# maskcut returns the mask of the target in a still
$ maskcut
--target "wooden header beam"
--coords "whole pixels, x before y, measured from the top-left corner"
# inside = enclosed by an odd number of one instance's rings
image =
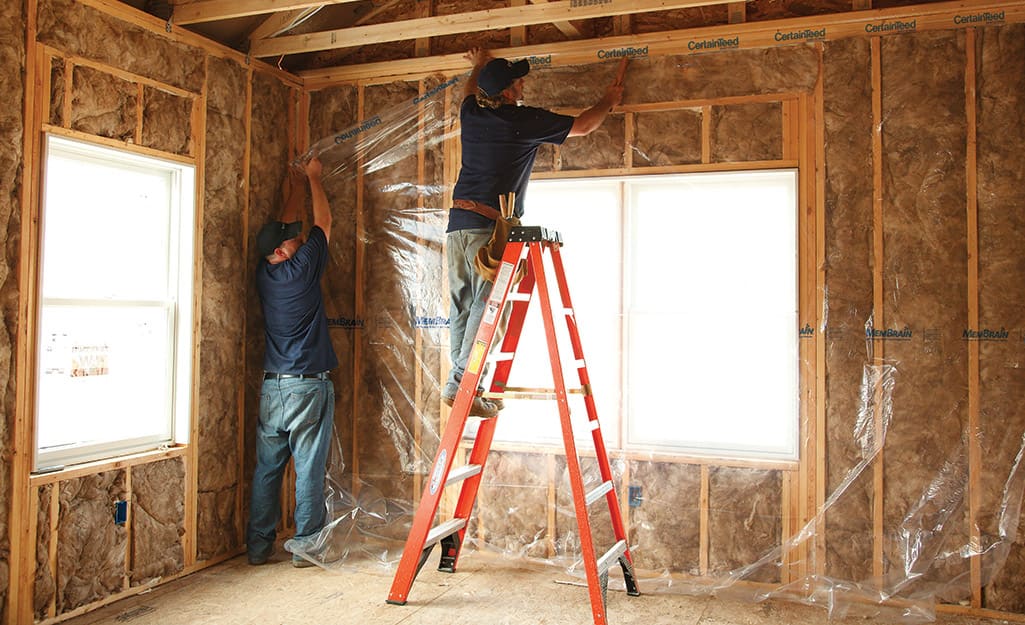
[[[640,58],[680,54],[709,54],[740,49],[752,49],[837,40],[845,38],[1025,22],[1025,0],[1002,2],[991,0],[966,0],[848,13],[797,18],[767,22],[755,22],[528,46],[492,50],[494,56],[512,58],[544,57],[546,66],[562,66],[617,61],[624,56]],[[400,79],[414,79],[433,74],[452,75],[469,71],[463,53],[436,56],[344,66],[299,72],[307,89],[314,90],[340,84],[364,81],[382,83]],[[999,20],[986,21],[986,17],[1000,16]]]
[[[320,8],[322,6],[357,1],[359,0],[173,0],[172,22],[181,25],[230,19],[260,14],[290,11],[298,9]]]
[[[258,40],[252,41],[251,54],[256,57],[270,57],[282,55],[359,46],[420,38],[510,28],[514,27],[620,15],[724,4],[731,0],[632,0],[625,2],[579,5],[581,0],[562,0],[555,2],[509,7],[414,19]]]

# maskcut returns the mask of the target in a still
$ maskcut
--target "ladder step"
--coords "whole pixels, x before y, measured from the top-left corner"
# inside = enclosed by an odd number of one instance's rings
[[[474,464],[469,464],[450,471],[448,477],[445,482],[445,487],[478,474],[481,472],[483,466]]]
[[[523,399],[534,400],[554,400],[558,399],[555,389],[545,388],[507,387],[504,392],[484,392],[482,397],[489,398]],[[575,388],[565,391],[570,395],[582,395],[586,394],[584,388]]]
[[[612,565],[618,562],[619,558],[625,554],[627,549],[627,545],[625,540],[620,540],[607,552],[597,561],[597,567],[599,574],[603,574],[607,572]]]
[[[528,292],[524,293],[519,291],[514,291],[510,290],[506,298],[506,302],[515,301],[529,301],[532,294]]]
[[[603,483],[587,494],[585,498],[586,505],[589,506],[606,494],[613,490],[613,482],[610,480]]]
[[[461,530],[466,524],[466,519],[454,518],[435,527],[429,532],[424,544],[424,549],[433,545],[445,538]]]

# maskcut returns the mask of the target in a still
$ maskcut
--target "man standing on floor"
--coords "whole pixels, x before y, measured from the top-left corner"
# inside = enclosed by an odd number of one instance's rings
[[[515,217],[522,217],[527,184],[538,148],[544,143],[561,144],[569,137],[587,135],[599,127],[611,109],[622,100],[621,74],[596,104],[576,117],[558,114],[544,109],[521,105],[529,62],[492,58],[489,52],[474,47],[465,56],[474,66],[465,87],[460,112],[462,159],[461,168],[454,190],[447,231],[447,260],[450,291],[450,347],[451,369],[442,394],[442,400],[451,407],[454,402],[480,322],[491,285],[475,271],[474,258],[480,248],[488,243],[499,215],[500,198],[515,193]],[[479,388],[468,415],[487,417],[496,416],[502,403],[481,397]]]
[[[328,372],[339,364],[330,339],[321,291],[321,280],[326,268],[332,219],[328,202],[321,180],[322,164],[315,157],[304,166],[312,197],[313,226],[304,237],[299,214],[305,209],[305,184],[300,173],[290,169],[286,182],[286,199],[278,219],[267,224],[257,234],[257,249],[261,258],[255,275],[265,321],[265,347],[264,368],[256,442],[256,466],[253,477],[249,523],[246,531],[248,563],[262,565],[273,554],[277,525],[281,517],[280,494],[283,474],[290,456],[295,462],[295,541],[314,540],[326,522],[325,483],[326,464],[333,428],[334,388]],[[294,554],[291,561],[296,567],[313,566],[311,561]]]

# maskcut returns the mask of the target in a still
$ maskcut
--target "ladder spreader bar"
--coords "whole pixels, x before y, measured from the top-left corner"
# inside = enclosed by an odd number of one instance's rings
[[[613,484],[611,480],[604,482],[586,495],[585,500],[587,506],[589,506],[613,489]]]
[[[466,524],[466,519],[454,518],[437,526],[430,531],[424,543],[424,549],[435,544],[444,538],[455,533],[463,528]]]
[[[478,474],[482,471],[482,466],[478,464],[468,464],[450,472],[445,482],[446,487],[447,486]]]
[[[600,575],[606,573],[609,569],[622,555],[626,553],[627,547],[625,540],[620,540],[607,552],[597,561],[597,568]]]

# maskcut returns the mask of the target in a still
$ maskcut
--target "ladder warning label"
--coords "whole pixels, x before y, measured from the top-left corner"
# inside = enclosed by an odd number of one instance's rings
[[[483,317],[483,322],[489,325],[493,325],[497,318],[499,307],[495,302],[489,301],[486,305]]]
[[[495,302],[500,304],[507,291],[507,288],[513,274],[514,268],[513,264],[507,262],[503,262],[500,267],[496,277],[489,301]]]
[[[479,373],[486,351],[487,347],[484,341],[475,341],[466,367],[466,371],[473,374]]]

